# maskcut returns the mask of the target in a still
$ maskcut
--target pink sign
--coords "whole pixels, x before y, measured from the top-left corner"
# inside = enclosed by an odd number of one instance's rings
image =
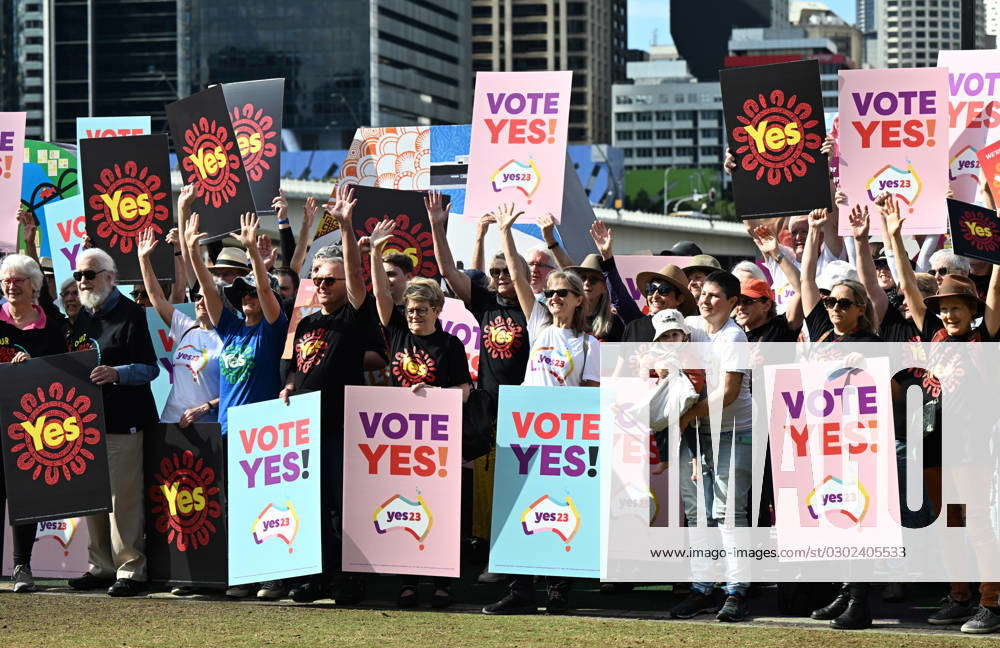
[[[17,251],[18,225],[15,216],[20,205],[23,164],[25,153],[24,144],[26,112],[0,112],[0,251]]]
[[[948,69],[950,98],[949,109],[949,177],[956,199],[970,203],[976,203],[980,165],[976,153],[986,145],[1000,138],[1000,103],[994,99],[1000,92],[1000,52],[993,50],[977,50],[973,51],[940,51],[937,65]]]
[[[477,72],[464,214],[467,219],[476,220],[499,204],[513,202],[526,212],[522,222],[532,222],[535,216],[548,212],[558,221],[561,217],[572,71],[550,72]]]
[[[637,284],[637,277],[640,272],[656,272],[668,264],[673,264],[682,269],[690,262],[691,257],[669,256],[653,256],[631,255],[620,256],[616,255],[614,258],[616,266],[621,277],[632,298],[643,312],[648,314],[648,309],[642,287]]]
[[[460,390],[426,388],[415,394],[409,388],[348,386],[345,390],[343,571],[459,577],[462,441],[462,399]]]
[[[906,217],[903,234],[938,234],[947,232],[947,210],[944,202],[948,186],[948,70],[941,68],[866,70],[846,70],[839,72],[840,138],[840,185],[851,204],[868,205],[874,215],[878,213],[873,201],[882,191],[888,191],[900,202],[901,212]],[[840,221],[840,235],[850,235],[850,225],[846,218]],[[871,229],[873,235],[881,235],[879,218],[872,218]]]
[[[446,298],[444,307],[439,317],[442,328],[447,332],[457,337],[464,345],[468,361],[469,369],[473,381],[478,381],[478,371],[481,335],[479,324],[473,315],[467,309],[461,300],[452,298]]]
[[[58,579],[76,578],[86,572],[90,568],[88,548],[89,534],[85,518],[73,518],[39,523],[32,552],[31,569],[35,577]],[[9,576],[13,570],[12,547],[12,531],[6,516],[4,516],[4,548],[2,560],[2,573]]]

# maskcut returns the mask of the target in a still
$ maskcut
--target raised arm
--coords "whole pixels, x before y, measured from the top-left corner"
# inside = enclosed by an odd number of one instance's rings
[[[790,328],[794,330],[800,327],[804,318],[801,290],[800,271],[787,255],[783,254],[779,247],[774,229],[766,225],[759,225],[750,231],[751,237],[765,259],[772,259],[785,275],[796,294],[788,303],[785,313],[785,316]]]
[[[984,315],[984,322],[991,338],[995,338],[1000,330],[1000,265],[994,264],[992,268],[991,277],[986,296],[986,309]]]
[[[147,228],[141,232],[137,238],[137,252],[145,290],[153,306],[163,322],[169,328],[171,324],[174,311],[174,307],[168,302],[163,293],[160,285],[156,278],[151,259],[151,255],[159,243],[156,239],[151,228]]]
[[[546,244],[552,253],[560,269],[573,266],[574,262],[560,244],[557,235],[555,220],[551,213],[546,213],[539,216],[537,220],[544,240]]]
[[[360,253],[355,232],[352,223],[353,210],[357,204],[352,186],[345,183],[338,186],[333,204],[329,209],[330,215],[337,221],[342,233],[342,244],[344,259],[344,266],[348,299],[354,309],[360,309],[366,295]]]
[[[515,211],[513,203],[499,205],[494,212],[501,237],[502,249],[506,258],[519,303],[526,318],[530,318],[535,302],[535,298],[530,285],[526,266],[518,261],[519,257],[512,233],[512,226],[524,211]]]
[[[471,263],[471,268],[478,270],[482,272],[486,272],[485,256],[484,249],[484,241],[490,225],[495,223],[495,218],[491,212],[482,216],[477,223],[476,230],[476,237],[473,247]],[[456,290],[453,286],[451,290]]]
[[[222,299],[215,285],[213,277],[205,264],[201,241],[206,235],[199,231],[200,216],[196,213],[192,213],[189,217],[184,233],[185,242],[187,246],[189,259],[196,278],[201,287],[201,293],[204,297],[207,311],[213,327],[218,325],[223,307]]]
[[[287,266],[291,261],[294,255],[295,247],[295,239],[292,233],[288,215],[288,202],[284,190],[279,188],[279,195],[272,200],[272,207],[275,211],[276,215],[276,224],[279,235],[280,251],[283,264]]]
[[[905,250],[901,232],[905,217],[901,215],[897,201],[890,198],[885,200],[880,211],[883,235],[886,240],[887,244],[891,245],[896,266],[899,286],[914,323],[919,330],[923,331],[926,312],[926,307],[919,289],[914,271],[910,264]]]
[[[854,241],[856,264],[860,281],[865,287],[872,302],[875,313],[877,324],[881,323],[889,304],[887,295],[878,283],[876,270],[869,243],[869,229],[870,225],[869,210],[867,206],[862,209],[860,205],[855,205],[851,211],[849,217],[850,224]]]
[[[625,324],[643,317],[643,313],[632,298],[617,269],[613,254],[613,231],[598,219],[591,226],[589,232],[602,259],[601,264],[604,275],[609,297],[616,312]]]
[[[39,257],[36,244],[36,237],[38,225],[37,221],[33,213],[29,211],[22,205],[18,210],[17,215],[17,220],[21,227],[21,231],[25,246],[25,254],[37,262],[35,263],[40,263]]]
[[[187,220],[191,215],[191,209],[195,196],[195,188],[193,184],[187,184],[182,187],[179,193],[177,208],[177,228],[181,243],[180,247],[182,264],[185,270],[189,268],[193,269],[189,247],[189,243],[186,239],[186,228]],[[193,285],[190,281],[196,278],[193,272],[189,275],[186,271],[184,275],[185,280],[189,282],[184,285],[185,290]]]
[[[820,295],[816,281],[816,276],[820,245],[820,233],[829,215],[826,209],[815,209],[808,216],[808,233],[803,252],[800,279],[800,291],[804,312],[809,314],[820,301]]]
[[[266,263],[262,256],[258,246],[257,235],[259,227],[259,220],[255,213],[248,212],[240,216],[241,227],[238,238],[246,250],[250,258],[262,314],[269,324],[273,324],[281,314],[281,309],[278,300],[270,286],[270,280],[266,267]]]
[[[450,209],[450,203],[444,206],[441,193],[432,189],[424,199],[425,206],[431,226],[434,252],[436,261],[440,272],[455,295],[468,306],[471,301],[472,290],[470,277],[456,267],[446,236],[446,230]]]
[[[839,233],[840,202],[837,195],[837,186],[831,175],[829,182],[829,189],[831,196],[832,209],[829,217],[824,225],[824,244],[835,257],[840,257],[844,249],[844,243]],[[829,158],[833,151],[836,141],[831,135],[827,135],[821,147],[821,152]]]
[[[315,235],[315,224],[318,211],[318,205],[315,197],[309,197],[305,202],[302,225],[295,250],[288,265],[291,270],[301,276],[301,268]]]
[[[174,249],[174,272],[175,276],[168,299],[170,304],[184,303],[186,301],[187,273],[187,269],[182,254],[182,248],[184,247],[182,231],[178,228],[172,228],[167,234],[165,238],[167,243],[170,243]]]
[[[389,287],[389,281],[382,262],[382,255],[384,248],[391,238],[392,233],[396,227],[396,220],[385,219],[376,225],[369,236],[370,246],[370,260],[372,283],[372,290],[376,303],[378,314],[383,327],[387,327],[393,315],[394,304]]]

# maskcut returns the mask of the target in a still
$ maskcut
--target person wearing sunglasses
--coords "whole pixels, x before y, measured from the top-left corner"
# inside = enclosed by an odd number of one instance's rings
[[[971,265],[969,259],[955,254],[951,250],[941,249],[934,252],[929,259],[930,267],[927,272],[935,277],[939,287],[946,275],[958,275],[968,277],[971,272]]]
[[[619,317],[613,312],[601,263],[601,257],[596,254],[589,254],[580,265],[567,267],[566,271],[576,272],[583,282],[583,290],[586,301],[586,317],[590,333],[594,335],[600,342],[616,342],[621,341],[624,331],[624,325]]]

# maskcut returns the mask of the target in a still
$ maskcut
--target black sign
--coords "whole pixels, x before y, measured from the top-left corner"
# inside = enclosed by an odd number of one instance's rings
[[[1000,222],[996,211],[987,209],[981,206],[951,199],[947,199],[953,249],[955,254],[995,264],[1000,264]]]
[[[37,358],[23,363],[0,365],[0,417],[3,459],[11,523],[37,522],[82,516],[112,511],[111,494],[101,387],[91,382],[90,375],[97,362],[97,352],[92,350]]]
[[[168,231],[175,226],[168,154],[168,140],[165,134],[151,135],[83,139],[80,143],[82,177],[87,178],[83,186],[87,232],[94,245],[108,252],[114,260],[118,270],[117,279],[119,284],[142,284],[142,278],[137,251],[137,238],[144,230],[151,229],[159,242],[152,254],[152,264],[157,279],[170,281],[174,279],[173,247],[164,240]]]
[[[186,428],[173,424],[159,424],[144,436],[146,495],[146,547],[150,581],[178,585],[225,586],[227,582],[227,518],[224,445],[219,423],[195,424]]]
[[[258,213],[267,212],[272,214],[271,203],[278,194],[280,180],[281,140],[283,105],[284,78],[272,79],[223,84],[223,89],[237,143]]]
[[[825,120],[820,86],[818,61],[810,60],[770,65],[720,70],[720,79],[728,145],[736,161],[736,168],[732,171],[737,216],[745,219],[800,214],[819,208],[832,208],[827,156],[819,152],[825,137]]]
[[[240,217],[243,213],[255,211],[254,201],[222,88],[216,86],[166,106],[166,114],[174,141],[180,171],[184,184],[194,184],[196,197],[192,209],[201,215],[201,231],[208,235],[208,240],[218,239],[240,229]]]

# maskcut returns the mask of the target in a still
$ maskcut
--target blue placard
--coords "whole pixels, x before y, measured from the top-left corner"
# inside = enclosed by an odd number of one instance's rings
[[[63,282],[72,276],[72,272],[76,269],[76,260],[83,247],[85,231],[85,220],[83,198],[80,194],[46,205],[46,216],[39,225],[45,229],[43,240],[47,241],[52,261],[57,291],[61,289]]]
[[[157,377],[150,384],[156,404],[157,410],[161,416],[172,387],[173,381],[173,347],[174,341],[170,335],[170,323],[164,323],[155,308],[149,307],[146,310],[147,326],[152,340],[160,371]],[[195,303],[188,302],[172,305],[178,310],[191,318],[195,320]]]

